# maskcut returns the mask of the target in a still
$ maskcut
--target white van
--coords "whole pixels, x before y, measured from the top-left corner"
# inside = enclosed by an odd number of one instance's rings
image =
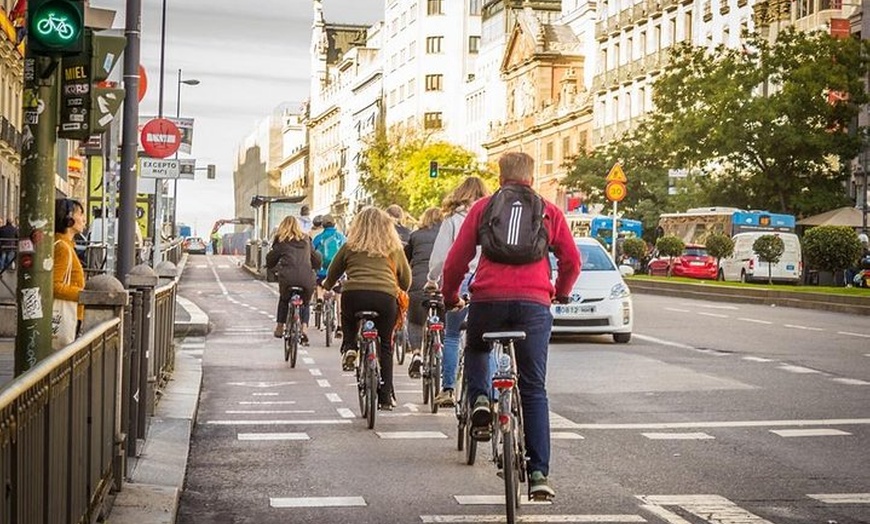
[[[748,282],[752,281],[763,282],[768,282],[768,264],[760,261],[753,249],[754,241],[764,235],[774,234],[782,239],[785,247],[783,254],[778,263],[772,265],[770,269],[770,275],[773,282],[792,283],[799,282],[802,270],[802,258],[800,241],[794,233],[759,232],[739,233],[733,236],[734,244],[734,251],[731,257],[720,259],[719,280]]]

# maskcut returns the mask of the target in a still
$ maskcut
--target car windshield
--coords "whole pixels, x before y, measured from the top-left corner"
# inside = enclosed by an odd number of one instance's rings
[[[578,243],[577,247],[581,257],[581,271],[612,271],[616,269],[611,259],[602,246]],[[550,255],[550,264],[553,271],[557,270],[556,259],[552,252]]]
[[[684,250],[683,256],[689,256],[704,257],[708,256],[706,249],[701,247],[689,247]]]

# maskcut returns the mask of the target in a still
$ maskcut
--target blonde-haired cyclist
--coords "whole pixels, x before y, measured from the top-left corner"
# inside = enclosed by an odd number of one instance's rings
[[[373,207],[366,207],[355,216],[348,231],[347,242],[341,247],[330,265],[323,286],[330,290],[342,275],[347,275],[342,284],[341,308],[342,338],[342,365],[344,370],[353,370],[357,354],[355,334],[357,321],[355,316],[358,311],[376,311],[378,315],[374,322],[380,336],[379,359],[382,377],[382,386],[378,394],[380,410],[391,410],[393,394],[392,335],[398,312],[397,301],[399,289],[408,291],[411,281],[411,272],[393,221],[385,212]]]

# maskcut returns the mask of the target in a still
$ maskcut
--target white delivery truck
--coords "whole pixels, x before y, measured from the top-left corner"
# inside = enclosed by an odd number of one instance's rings
[[[783,241],[785,249],[780,259],[777,263],[770,265],[770,279],[775,282],[788,283],[798,283],[802,273],[802,257],[800,241],[794,233],[756,231],[740,233],[733,236],[734,244],[734,251],[732,256],[720,260],[719,280],[748,282],[752,281],[763,282],[768,282],[768,263],[760,261],[758,256],[753,249],[753,244],[760,236],[773,234],[780,237]]]

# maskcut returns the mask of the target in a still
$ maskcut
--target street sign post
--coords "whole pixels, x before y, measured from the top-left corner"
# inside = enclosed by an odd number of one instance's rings
[[[163,118],[155,118],[146,123],[143,127],[141,133],[140,138],[143,149],[146,155],[153,158],[166,158],[176,153],[181,145],[181,133],[178,127],[171,120]]]
[[[618,202],[622,201],[627,195],[627,179],[620,163],[616,162],[610,170],[606,178],[605,197],[613,203],[612,226],[611,247],[612,255],[614,262],[618,264],[616,254],[618,221],[617,214]]]
[[[177,159],[160,159],[143,157],[139,159],[139,177],[145,178],[177,179],[180,175],[180,161]]]

